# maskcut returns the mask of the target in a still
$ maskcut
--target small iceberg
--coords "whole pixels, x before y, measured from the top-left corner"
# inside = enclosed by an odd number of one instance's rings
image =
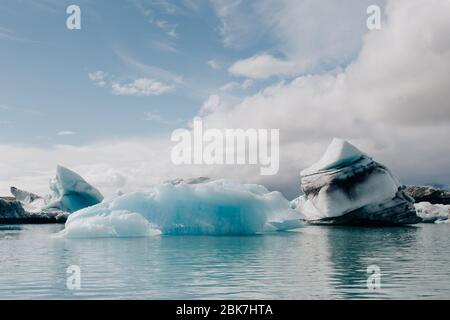
[[[303,224],[303,216],[298,212],[290,208],[290,204],[280,192],[269,192],[264,186],[252,184],[241,184],[225,180],[201,181],[194,183],[186,183],[180,180],[176,183],[164,183],[146,192],[137,192],[125,194],[91,207],[76,212],[69,216],[61,235],[69,238],[90,237],[139,237],[160,234],[222,235],[235,234],[251,234],[300,228]]]
[[[417,215],[421,218],[423,223],[436,223],[449,222],[450,212],[450,205],[440,204],[432,204],[429,202],[421,202],[414,205],[416,209]]]
[[[450,192],[444,189],[440,189],[428,186],[406,186],[405,192],[409,195],[414,199],[416,203],[424,202],[428,202],[432,204],[437,204],[450,205]]]
[[[97,189],[88,183],[78,174],[62,166],[58,166],[56,176],[50,183],[51,194],[47,201],[45,208],[54,208],[69,212],[71,213],[84,208],[95,205],[103,201],[104,197]]]
[[[95,188],[88,183],[78,174],[62,166],[58,166],[55,178],[50,181],[50,194],[44,196],[40,196],[30,192],[11,187],[11,192],[15,200],[9,201],[2,201],[0,204],[2,222],[21,223],[39,223],[64,222],[70,213],[99,203],[104,200],[102,194]]]
[[[414,200],[404,192],[404,188],[393,175],[387,167],[374,161],[347,141],[335,138],[331,143],[322,157],[319,161],[301,172],[301,184],[304,195],[292,201],[291,206],[305,215],[308,222],[322,224],[361,225],[392,225],[415,224],[421,220],[416,214],[414,206]]]

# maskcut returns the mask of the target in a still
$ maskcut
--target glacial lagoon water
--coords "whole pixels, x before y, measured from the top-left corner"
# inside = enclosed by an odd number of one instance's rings
[[[384,299],[388,298],[399,299],[450,299],[450,224],[423,224],[412,227],[369,228],[309,226],[293,231],[247,236],[156,236],[145,238],[59,239],[51,236],[62,229],[63,225],[40,225],[0,226],[0,299]],[[81,290],[72,291],[67,288],[67,268],[71,265],[79,265],[81,272]],[[373,290],[367,289],[367,268],[371,265],[377,265],[381,271],[381,288]]]

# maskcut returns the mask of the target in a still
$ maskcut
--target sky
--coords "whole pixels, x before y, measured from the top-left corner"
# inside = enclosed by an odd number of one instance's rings
[[[271,190],[280,190],[290,199],[300,192],[300,171],[318,160],[334,136],[344,138],[389,167],[403,183],[450,186],[449,144],[450,124],[450,2],[446,0],[265,0],[255,1],[233,0],[117,0],[3,0],[0,8],[0,194],[8,194],[11,185],[42,194],[48,193],[48,180],[54,176],[57,163],[66,166],[79,173],[109,197],[119,191],[144,190],[160,182],[178,177],[207,176],[263,184]],[[280,130],[280,172],[273,176],[261,176],[258,166],[174,166],[170,161],[171,133],[177,128],[188,128],[195,116],[201,116],[205,126],[211,128],[275,128]],[[67,7],[74,4],[81,8],[81,30],[69,30],[66,25]],[[367,7],[377,4],[381,10],[381,29],[372,31],[367,28]]]

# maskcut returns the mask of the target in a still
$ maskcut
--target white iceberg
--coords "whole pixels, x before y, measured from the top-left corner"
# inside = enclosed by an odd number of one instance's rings
[[[416,209],[417,215],[421,218],[423,223],[435,223],[448,222],[450,215],[450,205],[438,204],[432,204],[428,202],[422,202],[414,204]]]
[[[303,213],[308,221],[313,223],[370,225],[375,224],[412,224],[420,221],[415,212],[414,200],[403,192],[404,188],[386,167],[376,162],[345,140],[334,138],[322,158],[315,164],[301,172],[301,182],[304,195],[291,202],[291,206]]]
[[[207,234],[212,235],[235,234],[250,234],[298,228],[303,225],[302,214],[290,208],[290,203],[278,192],[270,192],[263,186],[251,184],[240,184],[224,180],[216,180],[195,184],[179,183],[181,184],[165,183],[153,188],[146,193],[138,192],[123,195],[97,205],[76,212],[69,216],[64,229],[61,234],[69,238],[84,237],[118,237],[145,236],[157,234]]]

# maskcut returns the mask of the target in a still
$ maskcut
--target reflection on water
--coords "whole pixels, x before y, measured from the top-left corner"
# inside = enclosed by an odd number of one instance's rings
[[[303,299],[418,298],[450,298],[450,245],[450,224],[395,228],[366,228],[310,226],[296,231],[250,236],[159,236],[148,238],[104,239],[80,239],[74,240],[56,239],[50,236],[63,228],[57,225],[9,227],[0,227],[0,299],[29,298],[73,298],[168,299]],[[71,265],[78,265],[81,269],[81,291],[71,291],[66,288],[67,268]],[[368,265],[378,265],[381,270],[381,288],[374,291],[366,288]]]

